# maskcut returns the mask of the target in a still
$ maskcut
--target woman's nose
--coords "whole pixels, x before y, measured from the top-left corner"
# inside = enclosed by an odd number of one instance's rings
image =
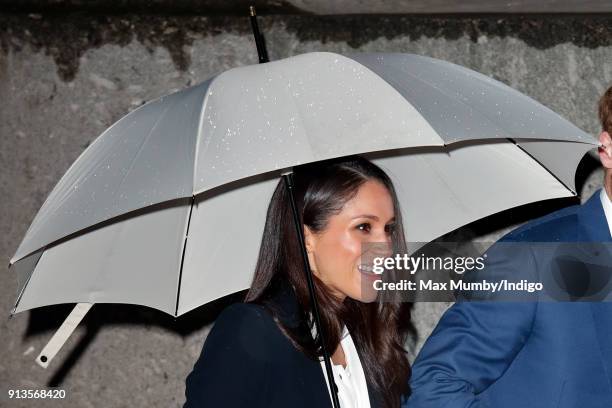
[[[384,240],[378,241],[369,244],[371,256],[376,257],[380,257],[384,258],[392,256],[393,251],[392,250],[392,244],[389,238]]]
[[[392,243],[391,234],[389,234],[385,229],[381,229],[383,230],[379,231],[375,238],[376,238],[376,242],[384,243],[389,245]]]

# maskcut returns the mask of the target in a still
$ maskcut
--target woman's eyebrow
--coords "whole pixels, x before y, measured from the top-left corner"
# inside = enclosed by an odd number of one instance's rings
[[[354,216],[350,219],[365,218],[372,219],[376,221],[380,220],[379,219],[379,217],[375,215],[371,214],[361,214],[359,215]],[[395,216],[394,216],[387,222],[395,222]]]
[[[350,219],[362,218],[366,218],[371,219],[378,221],[379,219],[376,215],[368,214],[362,214],[354,216]]]

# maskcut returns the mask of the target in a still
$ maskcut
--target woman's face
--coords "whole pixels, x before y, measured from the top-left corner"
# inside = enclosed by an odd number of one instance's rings
[[[394,207],[390,193],[384,185],[377,181],[369,180],[362,184],[353,198],[346,202],[340,213],[330,216],[326,228],[318,233],[313,233],[309,228],[305,226],[305,238],[311,268],[316,276],[322,280],[337,296],[343,299],[347,296],[353,299],[365,302],[370,302],[376,299],[377,292],[373,288],[373,282],[382,276],[365,270],[360,267],[362,260],[362,244],[369,243],[387,243],[383,247],[390,248],[391,236],[394,226]],[[363,260],[365,264],[366,253]]]

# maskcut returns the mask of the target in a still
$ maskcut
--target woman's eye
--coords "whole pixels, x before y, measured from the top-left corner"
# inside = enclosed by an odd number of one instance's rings
[[[389,224],[385,225],[385,232],[389,234],[392,234],[394,232],[396,225],[394,224]]]
[[[369,232],[371,228],[370,224],[368,223],[361,223],[363,224],[359,224],[356,228],[360,230],[365,232]]]

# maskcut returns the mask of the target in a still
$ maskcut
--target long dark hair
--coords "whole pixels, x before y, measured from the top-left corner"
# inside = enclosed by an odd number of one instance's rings
[[[347,297],[341,302],[330,292],[325,284],[313,274],[326,348],[332,353],[340,342],[342,325],[346,325],[360,354],[366,378],[383,394],[386,408],[399,407],[401,396],[408,396],[410,392],[408,382],[411,371],[404,346],[407,336],[412,329],[409,304],[379,300],[371,303],[364,303]],[[290,204],[289,191],[285,188],[284,180],[280,180],[273,194],[269,207],[253,282],[244,300],[266,306],[281,330],[299,351],[316,360],[322,355],[320,333],[313,341],[311,333],[313,322],[304,311],[310,311],[310,299]],[[391,180],[382,169],[360,156],[350,156],[302,165],[294,168],[294,193],[299,214],[303,223],[316,233],[325,230],[329,217],[340,212],[345,203],[355,195],[362,184],[369,180],[378,181],[386,187],[393,201],[396,227],[392,230],[391,239],[394,251],[406,251],[406,246],[398,200]],[[286,327],[279,318],[282,311],[275,310],[269,301],[277,289],[288,282],[293,287],[301,310],[302,324],[298,327]]]

